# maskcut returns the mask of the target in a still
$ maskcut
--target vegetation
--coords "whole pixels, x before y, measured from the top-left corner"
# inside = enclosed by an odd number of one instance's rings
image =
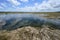
[[[4,28],[4,29],[6,28],[6,29],[8,29],[8,30],[0,30],[0,40],[60,40],[60,29],[59,28],[60,28],[60,19],[58,17],[60,17],[60,13],[59,12],[57,13],[58,12],[54,13],[54,12],[48,13],[48,12],[45,12],[45,13],[40,13],[40,12],[30,12],[31,14],[37,15],[37,16],[41,17],[40,14],[44,14],[45,15],[45,14],[49,14],[47,16],[44,16],[44,18],[48,18],[49,19],[48,21],[45,21],[43,20],[41,21],[40,19],[36,20],[32,18],[33,19],[29,18],[29,20],[27,19],[18,20],[16,21],[17,20],[12,18],[12,19],[7,21],[7,24],[3,24],[4,22],[2,23]],[[59,20],[59,21],[51,21],[50,19],[56,20],[56,19]],[[3,14],[6,14],[6,15],[9,14],[9,12],[6,13],[4,12]],[[11,29],[17,28],[15,30],[11,30]],[[0,12],[2,16],[2,12]],[[2,27],[0,24],[0,28]],[[26,24],[28,24],[27,26]],[[23,25],[23,27],[21,25]],[[41,27],[40,25],[42,25]],[[33,22],[31,23],[31,22]],[[31,25],[29,26],[29,25]],[[16,12],[15,12],[16,13]],[[20,13],[20,12],[19,12]],[[0,20],[1,21],[1,20]],[[40,21],[39,20],[40,20]]]
[[[0,31],[0,40],[60,40],[60,30],[54,29],[55,30],[50,29],[47,27],[40,28],[38,27],[33,27],[27,26],[29,27],[25,27],[19,28],[15,30],[9,31],[7,31],[3,30],[5,31]]]

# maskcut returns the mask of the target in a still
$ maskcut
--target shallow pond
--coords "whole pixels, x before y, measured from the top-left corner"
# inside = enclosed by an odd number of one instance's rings
[[[33,27],[37,26],[35,27],[41,27],[43,25],[49,25],[55,28],[59,28],[60,30],[60,19],[56,19],[52,18],[54,19],[45,18],[49,15],[47,14],[1,14],[0,17],[0,29],[8,29],[9,30],[19,28],[26,26],[35,26]]]

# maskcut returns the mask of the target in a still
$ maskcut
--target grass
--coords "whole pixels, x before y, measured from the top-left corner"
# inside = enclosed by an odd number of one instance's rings
[[[50,17],[48,18],[52,17],[56,17],[56,18],[60,16],[60,12],[0,12],[0,14],[39,14],[37,15],[42,14],[47,14],[49,15],[44,17]]]
[[[52,28],[50,29],[50,28],[48,28],[49,26],[47,27],[40,28],[40,27],[30,27],[30,26],[29,27],[22,27],[22,28],[19,28],[15,30],[12,30],[12,31],[6,31],[6,30],[2,30],[2,31],[0,31],[0,40],[60,40],[60,30],[59,29],[54,29],[54,28]],[[52,18],[55,17],[56,18],[60,16],[60,13],[57,13],[57,12],[46,12],[44,13],[42,12],[42,13],[39,12],[30,12],[31,14],[48,14],[48,16],[46,16],[46,18]],[[0,12],[0,14],[9,14],[10,12],[4,12],[4,13],[3,12]],[[19,12],[21,15],[22,13]],[[17,12],[15,12],[16,14]],[[12,12],[14,14],[14,13]],[[27,14],[28,14],[29,12]],[[52,30],[53,29],[53,30]]]
[[[0,31],[0,40],[60,40],[60,30],[55,29],[53,30],[45,27],[43,28],[36,27],[38,28],[35,27],[32,27],[28,26],[28,27],[19,28],[15,30],[11,31]]]

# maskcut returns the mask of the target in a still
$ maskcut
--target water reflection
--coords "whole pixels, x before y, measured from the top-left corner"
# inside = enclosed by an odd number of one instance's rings
[[[40,14],[1,14],[0,17],[0,30],[4,30],[2,29],[6,30],[4,29],[9,30],[11,30],[19,28],[26,26],[38,27],[42,27],[42,25],[49,25],[51,27],[58,29],[60,29],[60,20],[56,20],[44,18],[43,16],[47,16],[48,15]]]

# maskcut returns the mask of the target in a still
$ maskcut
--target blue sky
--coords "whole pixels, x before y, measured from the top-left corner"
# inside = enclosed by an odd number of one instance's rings
[[[60,0],[0,0],[0,11],[8,11],[21,12],[51,12],[60,11]]]

